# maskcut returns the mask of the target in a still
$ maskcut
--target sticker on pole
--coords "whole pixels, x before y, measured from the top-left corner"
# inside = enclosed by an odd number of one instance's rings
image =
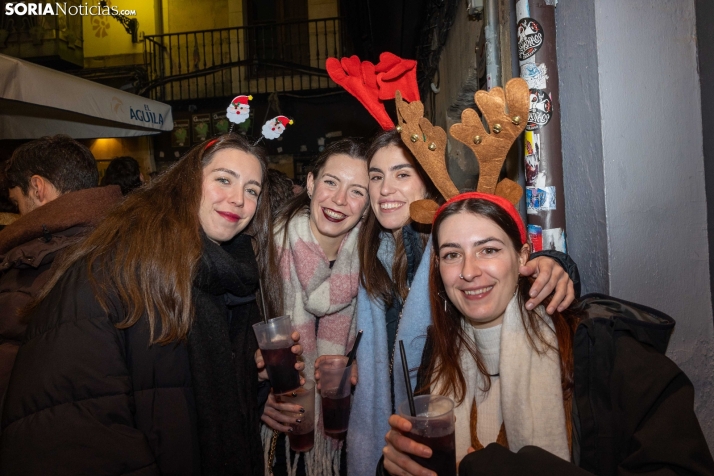
[[[547,73],[547,68],[545,64],[526,63],[521,66],[521,78],[526,81],[530,89],[546,89],[548,76]]]
[[[542,227],[537,225],[529,224],[527,227],[528,240],[531,244],[533,249],[531,250],[534,252],[542,251],[543,247],[543,233]]]
[[[529,17],[520,19],[517,26],[518,44],[518,56],[520,61],[523,61],[535,55],[538,50],[542,47],[544,36],[541,25],[534,19]]]
[[[536,131],[548,124],[552,117],[553,107],[552,101],[550,95],[547,91],[538,89],[532,89],[530,92],[530,101],[528,121],[526,127],[526,131]]]
[[[542,250],[555,250],[563,253],[567,253],[566,237],[565,232],[562,228],[555,228],[549,229],[542,230]]]
[[[556,210],[556,189],[554,185],[541,188],[537,187],[526,187],[526,194],[527,214],[537,214],[541,211],[549,211]]]
[[[526,168],[525,173],[526,185],[531,186],[537,186],[536,181],[538,176],[541,172],[540,167],[541,158],[540,135],[530,131],[525,131],[525,143],[526,149],[525,158]]]

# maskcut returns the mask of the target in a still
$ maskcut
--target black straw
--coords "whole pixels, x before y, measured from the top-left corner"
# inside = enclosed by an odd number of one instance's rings
[[[268,310],[266,306],[264,293],[263,291],[262,284],[262,280],[259,279],[259,288],[260,292],[263,311],[263,319],[264,323],[268,322],[267,314]]]
[[[360,330],[357,335],[351,351],[347,354],[348,358],[348,363],[347,361],[346,367],[349,367],[353,362],[356,356],[357,349],[359,345],[361,338],[363,334],[363,330]]]
[[[414,400],[413,393],[410,382],[409,375],[408,365],[403,340],[400,340],[399,343],[403,369],[405,382],[410,411],[412,417],[416,417],[416,413]]]
[[[345,368],[349,367],[353,362],[356,355],[357,348],[359,344],[363,332],[364,331],[360,330],[357,335],[351,351],[346,355],[348,357],[348,361]],[[340,382],[339,387],[341,390],[346,385],[352,373],[344,372]]]

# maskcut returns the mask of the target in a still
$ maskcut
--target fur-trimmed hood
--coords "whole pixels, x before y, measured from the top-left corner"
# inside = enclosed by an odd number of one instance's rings
[[[35,239],[63,231],[76,226],[94,227],[106,214],[109,210],[121,200],[122,196],[119,186],[112,186],[91,188],[64,194],[52,201],[22,216],[0,232],[0,259],[14,248]]]

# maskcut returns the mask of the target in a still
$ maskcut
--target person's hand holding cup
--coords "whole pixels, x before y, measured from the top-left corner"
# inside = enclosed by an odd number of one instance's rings
[[[408,400],[398,406],[398,415],[392,415],[389,420],[391,428],[385,437],[387,444],[384,450],[384,469],[391,474],[406,474],[417,476],[456,475],[455,434],[453,411],[454,403],[450,398],[436,395],[424,395],[414,397],[416,416],[411,416]]]
[[[292,333],[292,326],[289,316],[282,316],[252,325],[261,351],[256,354],[256,363],[259,369],[264,366],[275,394],[283,393],[297,389],[301,383],[299,369],[304,368],[304,363],[297,363],[297,354],[302,352],[301,346],[293,344],[299,339],[299,333]]]
[[[284,408],[281,412],[284,416],[290,419],[290,428],[287,432],[292,451],[301,452],[309,451],[314,445],[315,413],[315,383],[312,379],[307,379],[303,386],[294,391],[279,395],[275,395],[276,402]]]

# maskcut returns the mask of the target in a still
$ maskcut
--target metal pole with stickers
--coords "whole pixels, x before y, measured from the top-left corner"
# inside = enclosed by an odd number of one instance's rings
[[[535,251],[551,249],[566,252],[565,204],[564,200],[558,77],[556,50],[555,5],[558,0],[517,0],[516,5],[518,52],[520,75],[528,83],[530,92],[530,109],[525,135],[525,170],[528,235]]]

